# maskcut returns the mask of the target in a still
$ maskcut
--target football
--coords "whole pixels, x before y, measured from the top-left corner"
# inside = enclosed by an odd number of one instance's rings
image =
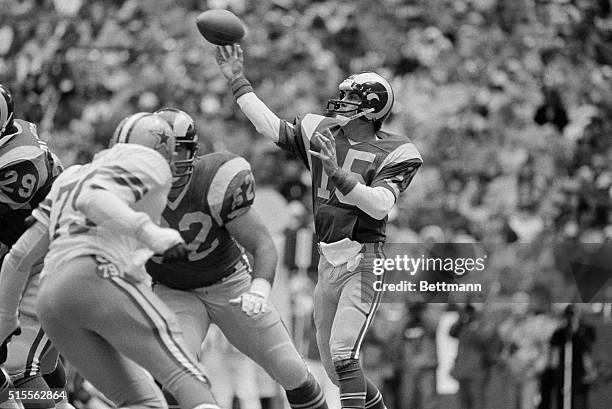
[[[244,37],[245,33],[245,27],[239,18],[230,11],[221,9],[214,9],[202,12],[196,19],[196,24],[200,32],[205,39],[211,43],[217,45],[230,45],[236,43]]]

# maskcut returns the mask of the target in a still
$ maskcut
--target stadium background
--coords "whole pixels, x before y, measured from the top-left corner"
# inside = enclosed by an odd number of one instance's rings
[[[208,1],[0,0],[0,81],[13,91],[17,116],[38,124],[40,133],[66,165],[86,162],[103,147],[121,118],[136,111],[152,111],[163,106],[177,106],[195,116],[203,150],[229,149],[250,159],[258,186],[258,203],[268,218],[286,256],[277,287],[277,295],[296,331],[296,340],[308,354],[310,322],[292,311],[307,311],[309,281],[303,279],[309,269],[307,229],[300,232],[297,267],[292,241],[296,231],[310,226],[308,179],[300,166],[258,136],[237,108],[213,58],[214,47],[203,40],[192,23],[199,12],[208,8],[228,8],[242,17],[249,30],[244,42],[247,74],[261,98],[282,117],[289,119],[298,113],[322,111],[327,99],[335,94],[339,80],[351,72],[374,69],[391,80],[396,93],[395,109],[385,128],[411,136],[426,162],[390,220],[389,240],[395,242],[458,242],[505,243],[491,267],[500,277],[494,301],[483,310],[483,322],[507,344],[522,330],[518,319],[507,324],[527,302],[546,304],[548,317],[557,320],[559,309],[548,302],[561,298],[573,277],[561,267],[550,243],[599,243],[612,240],[612,14],[609,0],[433,0],[325,1],[285,0],[266,1],[224,0]],[[387,385],[391,396],[412,368],[405,332],[409,306],[390,302],[383,307],[368,342],[366,361]],[[602,368],[610,366],[610,304],[583,305],[588,320],[598,326],[597,361]],[[610,396],[610,383],[593,390],[594,406]],[[437,327],[441,317],[456,313],[436,305],[429,307]],[[499,355],[493,365],[505,380],[508,361]],[[497,397],[502,389],[492,385],[488,394]]]

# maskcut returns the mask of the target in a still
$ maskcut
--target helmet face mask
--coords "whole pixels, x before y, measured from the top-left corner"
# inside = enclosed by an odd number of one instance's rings
[[[329,113],[344,115],[345,114],[352,114],[359,110],[363,106],[362,98],[361,94],[356,94],[359,95],[359,101],[352,101],[345,99],[347,92],[343,91],[340,91],[340,99],[332,99],[328,100],[326,110]]]
[[[198,137],[195,126],[194,120],[184,111],[174,108],[163,108],[155,112],[155,114],[169,124],[172,129],[173,135],[175,137],[178,155],[174,163],[173,180],[173,188],[179,188],[188,184],[195,168],[194,162],[197,156],[198,150]]]
[[[389,116],[394,100],[393,90],[387,80],[375,73],[371,72],[365,72],[358,74],[353,74],[339,84],[340,95],[340,99],[330,99],[327,104],[326,111],[330,114],[338,114],[343,115],[355,112],[359,113],[370,110],[362,116],[364,120],[381,123]],[[356,102],[344,100],[347,93],[353,93],[358,95],[360,102]]]
[[[122,120],[117,127],[109,144],[109,148],[119,143],[129,143],[136,144],[148,147],[160,153],[168,163],[173,170],[176,155],[175,148],[176,144],[171,128],[167,123],[151,113],[142,112],[130,116]]]
[[[9,90],[4,86],[0,84],[0,137],[4,136],[5,132],[13,128],[14,110],[13,98]]]

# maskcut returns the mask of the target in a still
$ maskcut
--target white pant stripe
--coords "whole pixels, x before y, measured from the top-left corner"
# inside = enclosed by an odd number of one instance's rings
[[[32,376],[36,375],[39,371],[41,359],[46,346],[50,341],[47,335],[44,332],[40,341],[36,347],[36,349],[32,359],[31,366],[31,370],[27,376]]]
[[[208,383],[206,379],[199,370],[184,353],[170,334],[170,330],[158,311],[147,301],[142,293],[131,284],[118,277],[112,277],[111,280],[130,294],[133,298],[147,314],[153,322],[162,341],[176,360],[192,374],[196,376],[200,381]]]

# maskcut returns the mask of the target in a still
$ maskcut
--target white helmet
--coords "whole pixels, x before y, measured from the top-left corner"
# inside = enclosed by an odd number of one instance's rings
[[[156,115],[151,113],[141,112],[127,117],[120,122],[115,131],[109,145],[111,147],[118,143],[132,143],[148,147],[155,150],[159,153],[171,164],[173,163],[175,154],[175,140],[172,129],[168,123]]]

